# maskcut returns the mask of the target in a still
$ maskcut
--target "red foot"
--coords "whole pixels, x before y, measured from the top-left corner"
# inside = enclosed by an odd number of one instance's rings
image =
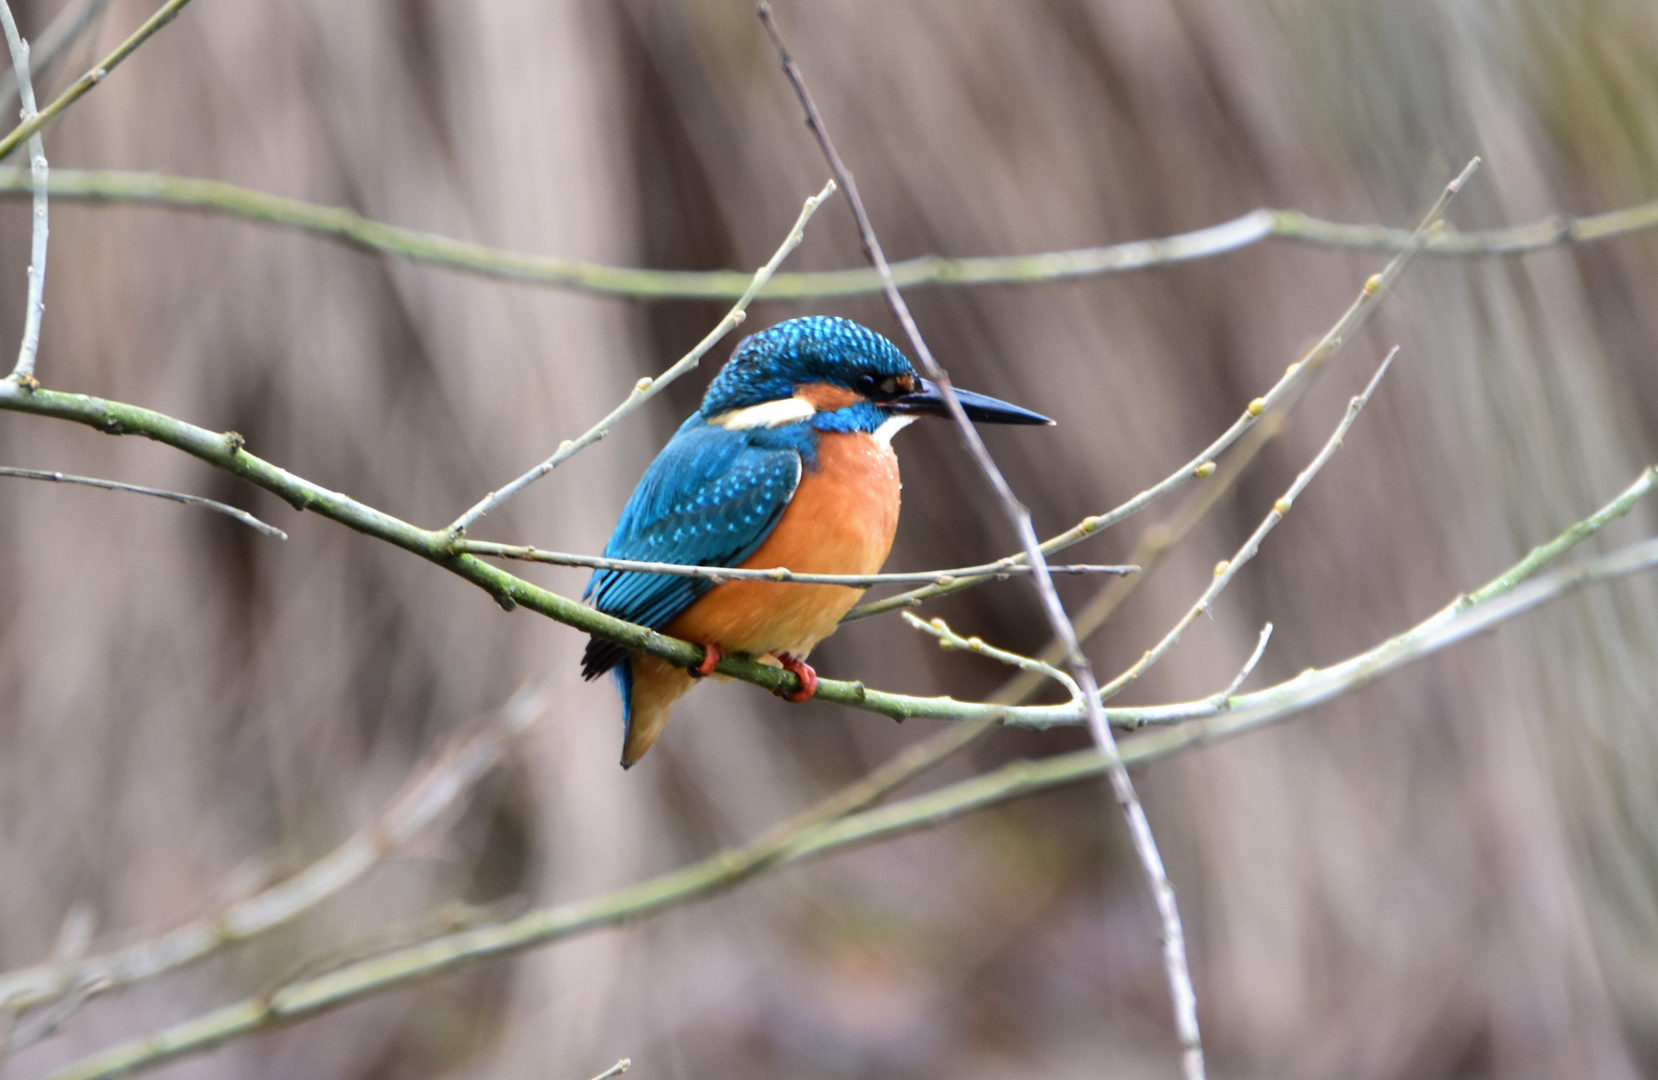
[[[720,646],[710,643],[704,643],[704,657],[700,664],[688,669],[694,677],[703,677],[713,674],[717,665],[723,657],[724,651]]]
[[[779,653],[778,658],[783,668],[795,674],[802,684],[799,689],[792,692],[778,694],[793,702],[800,703],[810,699],[817,693],[819,680],[813,668],[804,661],[786,653]]]

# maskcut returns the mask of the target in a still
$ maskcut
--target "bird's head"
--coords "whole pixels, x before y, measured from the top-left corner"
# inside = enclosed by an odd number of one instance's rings
[[[823,315],[788,320],[743,340],[707,390],[700,413],[708,423],[735,430],[806,423],[821,431],[862,431],[887,436],[920,415],[948,415],[945,403],[934,384],[920,377],[898,348],[883,336],[851,320]],[[987,423],[1052,424],[1049,418],[990,397],[956,389],[954,393],[971,419]]]

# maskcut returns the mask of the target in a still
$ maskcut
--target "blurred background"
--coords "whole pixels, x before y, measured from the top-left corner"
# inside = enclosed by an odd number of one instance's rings
[[[193,491],[245,507],[291,532],[283,544],[213,515],[127,495],[0,481],[0,968],[41,962],[76,905],[95,916],[94,951],[151,936],[309,863],[374,818],[422,755],[534,683],[552,703],[463,814],[288,929],[157,982],[97,1000],[0,1072],[19,1078],[277,984],[304,962],[424,930],[455,900],[513,908],[596,895],[746,840],[937,729],[822,705],[790,706],[740,684],[700,688],[643,764],[624,775],[614,690],[577,678],[582,636],[525,612],[507,615],[472,586],[165,449],[61,423],[0,414],[0,461]],[[1658,1077],[1658,594],[1637,579],[1559,603],[1281,727],[1147,768],[1138,777],[1183,905],[1211,1068],[1217,1077]],[[1648,0],[1462,2],[777,0],[778,15],[893,257],[1033,252],[1168,235],[1272,205],[1345,221],[1411,225],[1472,154],[1487,162],[1450,214],[1463,229],[1598,212],[1658,197],[1658,9]],[[712,901],[400,992],[164,1069],[167,1077],[589,1077],[626,1055],[637,1077],[1153,1077],[1178,1073],[1154,915],[1118,816],[1095,784],[1030,799],[894,843],[779,873]],[[198,1],[49,132],[53,166],[144,169],[220,179],[500,247],[626,265],[690,269],[759,266],[827,174],[747,1]],[[1401,358],[1340,453],[1213,612],[1125,701],[1185,700],[1225,686],[1270,618],[1278,628],[1251,687],[1343,658],[1406,628],[1624,489],[1658,444],[1658,237],[1646,234],[1514,260],[1422,260],[1231,494],[1145,581],[1089,650],[1107,676],[1139,656],[1192,600],[1315,451],[1391,343]],[[550,452],[703,336],[724,304],[637,302],[501,283],[385,260],[292,233],[148,208],[55,203],[40,374],[46,385],[127,400],[246,438],[253,453],[412,521],[435,527]],[[1327,329],[1384,257],[1274,243],[1204,262],[1062,284],[915,290],[910,299],[929,342],[960,384],[1046,412],[1059,427],[985,432],[1044,535],[1123,501],[1197,452]],[[595,553],[643,467],[696,402],[729,343],[651,406],[473,532],[477,536]],[[901,438],[906,506],[890,570],[976,563],[1016,546],[949,429],[918,424]],[[915,693],[988,694],[1005,675],[984,659],[943,654],[892,616],[852,624],[813,655],[819,672]],[[940,602],[933,613],[1011,649],[1041,649],[1045,624],[1027,586],[1008,581]],[[21,332],[29,221],[25,200],[0,205],[0,343]],[[1085,745],[1082,734],[995,732],[922,784]],[[790,269],[858,266],[851,216],[839,199],[820,211]],[[40,81],[53,93],[153,10],[116,0],[80,47]],[[842,313],[899,336],[878,298],[756,304],[746,329],[809,312]],[[1075,550],[1084,561],[1126,560],[1172,501]],[[1609,544],[1652,534],[1650,505],[1610,530]],[[575,595],[583,573],[530,567],[527,577]],[[13,2],[33,38],[60,1]]]

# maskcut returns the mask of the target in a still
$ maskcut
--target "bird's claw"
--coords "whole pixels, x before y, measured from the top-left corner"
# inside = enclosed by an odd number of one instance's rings
[[[789,692],[778,691],[778,695],[798,704],[810,699],[817,693],[819,681],[814,669],[803,660],[786,653],[780,653],[777,657],[782,667],[796,675],[800,683],[799,689]]]
[[[704,656],[699,664],[688,669],[694,677],[705,677],[714,673],[716,667],[724,655],[724,650],[718,645],[711,643],[703,644]]]

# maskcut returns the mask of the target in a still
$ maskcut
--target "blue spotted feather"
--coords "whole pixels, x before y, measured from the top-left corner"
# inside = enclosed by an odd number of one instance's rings
[[[729,430],[708,424],[700,412],[690,417],[648,470],[624,510],[605,552],[606,557],[721,567],[735,567],[759,548],[778,522],[799,483],[804,467],[815,459],[815,435],[805,423],[778,429]],[[600,570],[594,572],[583,595],[600,611],[655,629],[663,629],[714,585],[705,578]],[[627,656],[624,647],[596,638],[591,640],[584,657],[583,676],[590,679],[620,663]]]

